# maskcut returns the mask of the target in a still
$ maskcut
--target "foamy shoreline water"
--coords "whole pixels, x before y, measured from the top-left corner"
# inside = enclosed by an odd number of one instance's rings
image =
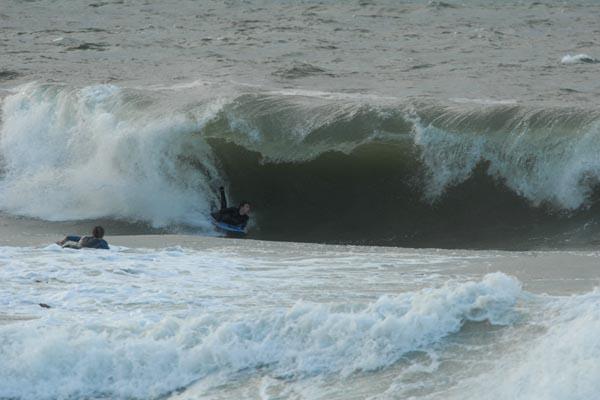
[[[504,252],[338,246],[165,235],[109,237],[112,250],[72,250],[53,245],[29,247],[0,247],[0,378],[0,397],[31,399],[62,398],[260,398],[262,392],[281,398],[353,398],[401,396],[428,399],[442,394],[448,398],[480,399],[483,382],[500,378],[506,383],[494,389],[495,398],[535,398],[553,390],[561,394],[562,386],[538,386],[537,379],[551,379],[565,369],[554,362],[558,356],[571,359],[569,385],[576,385],[578,374],[594,375],[594,370],[579,371],[576,366],[597,353],[593,345],[583,354],[577,346],[585,346],[597,318],[597,252]],[[573,389],[568,397],[548,397],[559,399],[581,399],[595,387],[593,383]],[[573,346],[554,348],[567,339],[576,325],[579,333]]]

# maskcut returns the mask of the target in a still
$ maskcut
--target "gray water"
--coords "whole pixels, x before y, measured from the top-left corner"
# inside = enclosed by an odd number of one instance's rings
[[[257,205],[251,236],[258,239],[451,248],[594,248],[600,235],[600,188],[598,88],[597,4],[593,2],[406,2],[359,2],[339,4],[331,2],[4,2],[1,9],[2,55],[0,70],[2,107],[0,209],[3,213],[47,221],[111,220],[109,229],[121,232],[123,224],[146,224],[146,231],[213,233],[208,215],[218,205],[215,188],[224,185],[232,202],[248,198]]]
[[[4,87],[31,81],[68,83],[78,85],[109,82],[135,86],[188,84],[197,81],[368,94],[377,96],[455,98],[471,101],[512,101],[555,105],[595,103],[599,97],[598,65],[587,63],[561,64],[565,55],[587,54],[592,58],[600,58],[598,16],[600,5],[594,1],[514,1],[506,2],[476,1],[412,1],[399,3],[394,1],[354,1],[350,2],[310,1],[201,1],[154,2],[134,1],[18,1],[4,0],[0,12],[2,65],[0,78]]]
[[[1,246],[0,256],[0,399],[395,399],[593,399],[599,387],[597,330],[599,326],[597,252],[538,252],[456,251],[323,245],[158,235],[110,237],[111,250],[73,250],[45,244],[25,247]]]
[[[600,235],[599,31],[597,2],[528,2],[442,1],[282,2],[0,1],[0,399],[461,399],[586,400],[598,398],[600,380],[598,239]],[[218,185],[224,185],[232,202],[247,196],[255,203],[247,238],[243,241],[201,237],[218,235],[208,220]],[[111,251],[63,249],[53,242],[65,234],[85,234],[97,223],[106,226]],[[389,247],[352,246],[348,243],[384,244]],[[503,252],[497,248],[546,251]]]

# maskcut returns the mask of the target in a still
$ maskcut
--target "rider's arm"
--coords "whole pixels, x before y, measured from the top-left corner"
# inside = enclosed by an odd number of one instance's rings
[[[79,241],[81,237],[79,236],[75,236],[69,235],[71,236],[67,236],[62,240],[57,242],[57,244],[61,245],[61,246],[65,244],[68,241],[79,242]]]
[[[227,203],[224,187],[221,186],[219,189],[220,191],[221,209],[221,210],[225,210],[227,207]]]

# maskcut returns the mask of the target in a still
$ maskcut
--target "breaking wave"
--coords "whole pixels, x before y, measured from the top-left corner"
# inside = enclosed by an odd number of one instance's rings
[[[519,344],[518,350],[500,358],[492,371],[478,377],[478,382],[471,381],[471,387],[460,387],[455,390],[457,395],[446,397],[450,399],[459,398],[478,398],[487,397],[497,399],[587,399],[595,396],[600,387],[596,378],[600,372],[598,366],[594,361],[600,354],[600,345],[597,339],[597,331],[600,326],[600,310],[598,303],[600,293],[597,289],[588,293],[561,298],[553,298],[544,308],[540,321],[536,321],[538,325],[538,336]],[[503,382],[503,385],[488,385],[480,382]]]
[[[412,245],[416,246],[511,247],[537,236],[551,244],[554,237],[596,225],[596,194],[600,175],[600,151],[599,112],[593,109],[559,108],[547,109],[524,106],[514,102],[428,101],[330,93],[273,91],[249,89],[215,97],[203,84],[174,90],[144,90],[102,85],[78,88],[56,85],[28,84],[2,99],[0,209],[7,213],[50,220],[105,218],[146,222],[153,226],[174,229],[185,226],[209,233],[208,213],[216,206],[215,188],[224,183],[233,200],[252,199],[255,211],[251,236],[266,239]],[[517,238],[513,244],[500,241],[509,233]]]
[[[495,272],[476,282],[450,282],[440,287],[393,296],[385,296],[370,304],[345,304],[329,305],[301,302],[288,309],[281,308],[233,320],[215,313],[187,319],[147,317],[141,313],[118,320],[112,313],[88,319],[77,318],[75,327],[68,313],[26,322],[29,328],[25,331],[22,324],[0,325],[4,342],[0,349],[0,397],[30,399],[76,398],[162,398],[210,376],[221,375],[224,379],[241,371],[262,371],[284,379],[299,379],[312,375],[349,374],[362,371],[371,371],[390,366],[408,352],[428,349],[452,333],[458,332],[467,321],[486,321],[499,326],[512,323],[516,315],[514,306],[522,292],[520,284],[515,278]]]

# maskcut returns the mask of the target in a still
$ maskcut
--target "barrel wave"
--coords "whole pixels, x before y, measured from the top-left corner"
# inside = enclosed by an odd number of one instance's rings
[[[232,201],[247,199],[255,205],[249,237],[264,239],[340,243],[397,245],[421,247],[529,248],[590,245],[600,235],[598,201],[600,170],[600,113],[594,109],[522,105],[518,102],[467,99],[397,98],[368,95],[228,86],[205,83],[175,87],[129,88],[107,85],[77,87],[32,83],[15,89],[3,98],[0,140],[0,210],[9,214],[48,220],[83,220],[99,218],[148,224],[148,230],[189,231],[210,235],[209,213],[217,206],[216,188],[224,184]]]

